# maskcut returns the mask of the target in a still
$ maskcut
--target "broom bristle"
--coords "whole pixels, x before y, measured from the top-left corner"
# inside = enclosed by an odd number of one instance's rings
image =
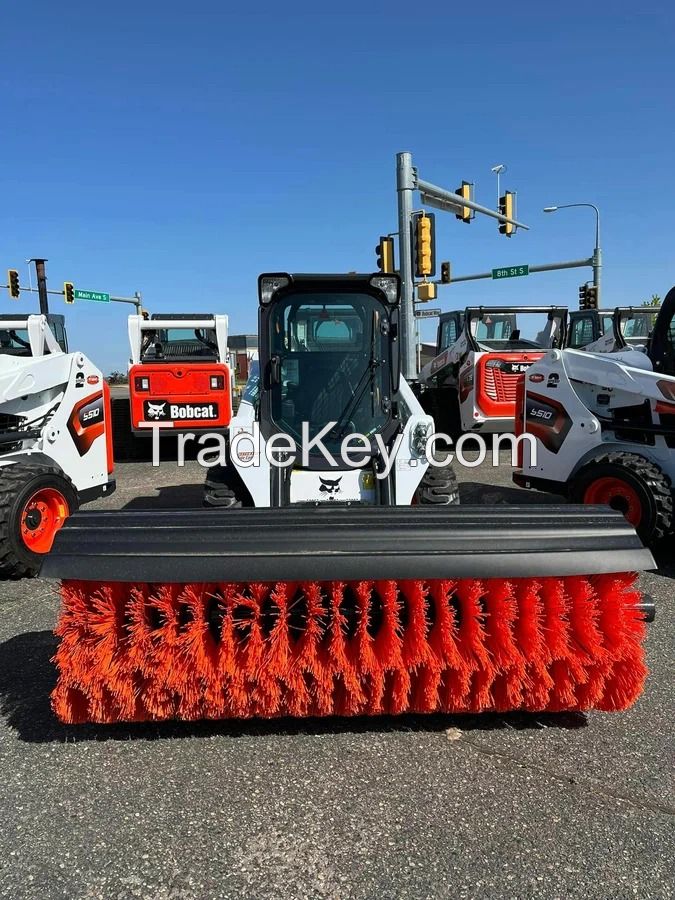
[[[51,700],[56,715],[66,723],[156,720],[379,714],[409,712],[549,711],[628,708],[640,694],[646,675],[642,642],[644,631],[632,574],[605,576],[506,580],[412,581],[152,585],[108,584],[92,589],[91,582],[64,582],[55,661],[59,676]]]

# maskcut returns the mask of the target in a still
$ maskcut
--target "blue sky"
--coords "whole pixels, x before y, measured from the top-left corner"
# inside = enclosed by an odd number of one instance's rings
[[[518,190],[518,213],[532,229],[507,240],[490,219],[476,219],[469,227],[444,214],[437,216],[437,258],[451,260],[454,274],[591,255],[594,227],[592,210],[578,209],[544,215],[544,205],[580,201],[596,202],[602,211],[605,303],[636,302],[675,283],[672,48],[675,14],[666,2],[635,13],[626,4],[568,4],[558,12],[541,3],[462,4],[337,4],[333,13],[319,3],[121,2],[103,4],[77,2],[16,4],[2,16],[0,219],[0,269],[16,266],[27,284],[26,257],[45,255],[52,288],[69,279],[78,287],[128,295],[140,289],[150,311],[226,311],[233,332],[256,330],[256,276],[262,271],[372,271],[377,236],[396,228],[395,153],[410,149],[422,178],[454,189],[463,178],[476,183],[476,200],[494,207],[497,192],[491,165],[508,164],[502,187]],[[576,303],[577,287],[591,272],[574,270],[494,284],[488,281],[442,289],[439,305],[447,309],[474,303]],[[67,312],[71,345],[86,352],[106,371],[127,366],[126,306],[64,305],[57,297],[52,309]],[[17,309],[4,290],[0,295],[1,310]]]

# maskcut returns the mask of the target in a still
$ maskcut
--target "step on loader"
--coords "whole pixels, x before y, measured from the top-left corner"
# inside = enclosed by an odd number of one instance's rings
[[[655,564],[624,517],[610,510],[566,506],[461,508],[450,468],[433,466],[427,441],[434,427],[399,371],[399,281],[396,275],[292,275],[281,273],[259,278],[259,369],[251,375],[244,401],[232,425],[226,457],[206,474],[206,509],[157,512],[81,512],[62,528],[42,572],[63,582],[56,660],[59,676],[51,701],[58,718],[69,723],[181,719],[390,714],[403,712],[624,709],[636,700],[646,676],[642,637],[653,606],[635,587],[635,573]],[[360,451],[347,466],[342,443],[357,436]],[[329,465],[317,439],[337,463]]]
[[[0,578],[35,575],[43,557],[50,550],[57,531],[79,506],[114,490],[109,391],[101,373],[81,352],[68,352],[63,316],[45,315],[0,315]]]

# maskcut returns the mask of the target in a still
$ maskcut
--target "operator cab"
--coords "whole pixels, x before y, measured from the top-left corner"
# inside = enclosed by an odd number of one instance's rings
[[[312,439],[330,422],[336,423],[322,441],[332,453],[338,452],[345,436],[359,433],[372,441],[378,432],[386,441],[399,429],[398,404],[392,400],[398,389],[398,282],[395,277],[278,275],[260,277],[260,323],[261,359],[266,360],[260,400],[261,433],[283,432],[302,443],[304,429]],[[275,278],[282,284],[270,296],[266,286]],[[377,285],[386,280],[396,289],[387,293]]]
[[[6,355],[31,358],[32,354],[28,330],[28,313],[0,315],[0,355]],[[67,336],[65,326],[65,319],[64,315],[48,313],[46,317],[50,329],[60,347],[64,353],[68,352]],[[10,322],[14,323],[19,322],[25,323],[25,327],[17,328],[9,328],[2,325],[6,323]],[[45,346],[45,354],[50,352]]]
[[[524,307],[520,310],[503,310],[492,311],[489,307],[468,308],[465,314],[467,320],[470,340],[474,350],[481,351],[502,351],[511,352],[549,349],[562,347],[566,331],[567,310],[563,308],[541,307]]]
[[[453,345],[458,339],[462,331],[464,323],[464,311],[451,311],[440,316],[437,334],[436,356],[444,350]]]
[[[205,328],[181,327],[181,320],[212,320],[214,316],[206,314],[153,314],[149,320],[175,321],[175,327],[166,327],[144,330],[140,356],[141,363],[169,363],[201,361],[206,362],[219,362],[218,346],[215,329]]]
[[[617,307],[613,310],[575,310],[570,312],[570,321],[567,346],[573,349],[581,349],[597,341],[606,334],[614,333],[615,346],[618,350],[627,347],[635,349],[646,349],[658,314],[658,308]]]

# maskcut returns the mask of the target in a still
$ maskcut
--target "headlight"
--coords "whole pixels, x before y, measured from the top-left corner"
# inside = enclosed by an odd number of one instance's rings
[[[399,299],[400,289],[400,282],[397,275],[383,275],[379,276],[374,276],[370,278],[370,284],[384,293],[389,303],[393,305],[397,303]]]
[[[426,453],[426,447],[428,439],[433,435],[433,425],[427,421],[421,421],[411,430],[411,448],[413,453],[418,456],[424,456]]]
[[[270,303],[274,295],[278,290],[287,286],[290,282],[290,277],[285,274],[275,274],[273,275],[266,275],[260,276],[258,284],[259,288],[259,299],[261,304],[266,305]]]

